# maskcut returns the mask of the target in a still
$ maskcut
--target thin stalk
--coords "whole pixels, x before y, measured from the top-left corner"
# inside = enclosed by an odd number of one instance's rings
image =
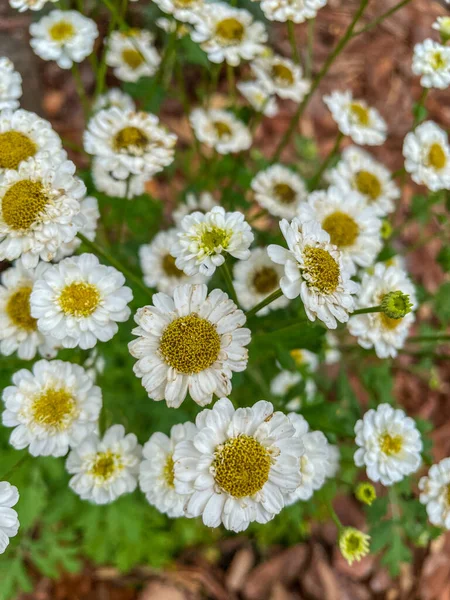
[[[230,297],[237,306],[238,303],[237,298],[230,270],[226,261],[221,265],[221,272],[227,288]]]
[[[246,312],[247,319],[257,314],[258,311],[267,306],[277,299],[283,295],[281,288],[279,288],[268,296],[254,307]]]
[[[358,309],[351,313],[352,315],[374,313],[378,312],[382,312],[382,310],[381,306],[372,306],[374,307],[370,307]]]
[[[313,63],[313,49],[314,43],[315,25],[317,19],[313,18],[308,21],[307,32],[307,51],[305,65],[305,75],[308,80],[311,76]]]
[[[339,533],[344,529],[344,527],[341,522],[330,501],[328,505],[328,510],[331,518],[336,525]]]
[[[0,481],[7,481],[13,473],[17,470],[30,458],[30,454],[27,453],[20,458],[8,471],[1,476],[0,477]]]
[[[233,66],[227,63],[226,66],[227,77],[228,87],[228,92],[230,97],[231,103],[233,106],[236,102],[236,89],[235,76]]]
[[[429,88],[423,88],[423,89],[416,108],[416,114],[414,118],[413,129],[414,129],[419,125],[421,121],[420,116],[420,110],[425,104],[426,99],[430,90]]]
[[[287,20],[288,35],[291,47],[293,59],[296,64],[300,64],[300,58],[296,42],[295,35],[295,28],[294,24],[292,20]]]
[[[433,335],[422,335],[409,337],[406,341],[412,343],[427,342],[443,342],[450,341],[450,334],[441,334]]]
[[[314,176],[312,177],[309,188],[311,192],[316,189],[320,182],[322,176],[325,171],[328,167],[330,163],[339,151],[340,144],[343,138],[343,134],[339,131],[334,144],[331,150]]]
[[[83,112],[86,120],[90,110],[90,105],[84,86],[81,76],[78,64],[73,62],[72,69],[72,73],[74,80],[77,92],[83,108]]]
[[[409,3],[412,0],[403,0],[401,2],[390,9],[384,13],[383,13],[378,17],[371,21],[366,25],[353,33],[353,38],[372,29],[396,12]]]

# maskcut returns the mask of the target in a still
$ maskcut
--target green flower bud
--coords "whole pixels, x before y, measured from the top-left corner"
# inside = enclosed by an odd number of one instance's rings
[[[370,506],[377,497],[375,489],[373,485],[369,483],[360,483],[357,487],[355,491],[355,495],[357,499],[361,502]]]
[[[369,547],[370,537],[362,532],[354,528],[349,527],[343,529],[339,537],[339,547],[342,554],[349,564],[350,565],[355,561],[360,561],[365,556],[369,554]]]
[[[386,219],[382,221],[381,229],[380,231],[382,239],[386,240],[391,237],[393,230],[391,223],[387,220]]]
[[[381,311],[388,317],[392,319],[400,319],[410,312],[411,312],[412,306],[408,295],[400,291],[396,291],[386,294],[383,298],[381,304]]]

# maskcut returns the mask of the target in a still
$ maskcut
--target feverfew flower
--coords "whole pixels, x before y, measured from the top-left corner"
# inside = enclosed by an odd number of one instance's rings
[[[12,507],[16,505],[19,499],[19,494],[16,487],[5,481],[0,481],[0,554],[3,554],[9,544],[9,539],[15,536],[19,529],[19,525],[18,514]]]
[[[143,459],[140,465],[139,483],[141,490],[145,493],[147,501],[161,512],[172,518],[184,516],[184,507],[188,497],[177,493],[174,484],[174,466],[173,453],[178,443],[187,440],[192,440],[198,431],[194,423],[186,422],[187,423],[174,425],[171,429],[169,436],[159,432],[153,434],[143,448]]]
[[[359,562],[364,557],[369,554],[370,550],[369,544],[370,540],[370,536],[354,528],[346,527],[341,532],[339,536],[339,548],[343,556],[347,561],[350,566],[355,561]]]
[[[40,259],[48,262],[53,259],[62,244],[71,242],[82,227],[84,221],[80,213],[80,201],[86,193],[85,184],[75,177],[75,165],[70,161],[61,161],[58,154],[56,162],[47,154],[20,163],[17,170],[6,170],[0,181],[0,260],[12,260],[21,257],[26,268],[35,267]]]
[[[204,0],[154,0],[155,4],[157,4],[162,11],[173,16],[176,19],[184,23],[193,23],[204,18],[205,6]],[[170,23],[172,21],[165,20]]]
[[[266,18],[271,21],[277,21],[281,22],[292,21],[295,23],[303,23],[305,20],[314,18],[318,10],[327,4],[327,0],[261,0],[261,7]]]
[[[450,84],[450,47],[445,46],[431,39],[427,39],[423,42],[415,45],[412,67],[413,73],[421,76],[420,84],[425,88],[431,88],[446,89]]]
[[[80,201],[80,215],[84,221],[80,231],[88,240],[93,241],[96,235],[97,225],[100,215],[97,198],[89,196]],[[63,244],[59,247],[53,260],[56,262],[66,257],[74,254],[81,244],[81,238],[75,237],[71,242]]]
[[[187,193],[185,203],[178,204],[172,213],[172,218],[178,227],[182,220],[185,216],[194,212],[199,212],[206,213],[212,210],[218,204],[214,197],[208,192],[202,192],[197,196],[192,193]]]
[[[373,210],[377,216],[385,216],[394,210],[396,201],[400,198],[400,190],[395,182],[391,177],[390,171],[365,151],[355,146],[349,146],[342,151],[341,159],[335,167],[327,173],[327,178],[331,183],[345,192],[352,191],[358,193]]]
[[[91,434],[76,448],[71,451],[66,462],[67,472],[73,475],[69,482],[70,488],[83,499],[99,505],[111,503],[121,495],[132,492],[136,489],[142,450],[135,435],[131,433],[126,435],[123,425],[113,425],[105,433],[101,440],[96,434]]]
[[[242,327],[246,321],[244,313],[218,288],[209,293],[205,284],[191,285],[185,284],[176,288],[172,297],[159,292],[153,296],[153,305],[140,308],[134,317],[138,326],[131,332],[139,338],[129,343],[129,352],[138,360],[134,367],[135,375],[140,378],[150,398],[157,401],[165,399],[169,407],[177,408],[181,405],[188,391],[193,400],[202,407],[212,402],[213,394],[220,396],[231,393],[231,373],[244,371],[247,365],[248,355],[247,347],[251,338],[250,330]]]
[[[213,109],[206,111],[202,109],[194,109],[191,113],[189,119],[195,135],[198,140],[207,146],[214,149],[220,154],[227,154],[248,149],[251,145],[252,141],[251,134],[247,126],[239,120],[230,111]]]
[[[85,253],[79,256],[66,258],[46,271],[35,284],[30,298],[31,314],[38,322],[38,329],[46,335],[51,335],[60,341],[63,347],[72,348],[78,346],[83,349],[93,348],[98,340],[105,342],[109,340],[117,333],[118,327],[117,322],[124,322],[130,317],[130,310],[127,305],[132,299],[132,293],[129,287],[124,286],[125,280],[124,276],[114,268],[100,264],[94,255]]]
[[[0,57],[0,110],[11,109],[15,109],[19,107],[19,100],[22,95],[22,76],[15,70],[14,65],[8,57]]]
[[[431,121],[426,121],[418,126],[415,130],[408,133],[405,138],[403,146],[403,154],[405,158],[405,168],[415,183],[426,185],[431,191],[437,191],[443,189],[450,189],[450,148],[447,135],[438,125]]]
[[[15,373],[12,379],[13,385],[5,388],[2,396],[5,407],[2,416],[3,426],[14,428],[10,437],[10,443],[17,451],[28,447],[31,456],[64,456],[71,447],[76,447],[88,435],[96,430],[102,403],[101,389],[93,384],[93,380],[81,366],[58,360],[51,361],[41,360],[33,365],[32,371],[22,369]]]
[[[350,136],[355,143],[363,145],[379,145],[383,144],[387,137],[387,127],[385,122],[376,109],[369,107],[365,101],[353,99],[351,91],[343,91],[345,92],[334,91],[329,95],[322,98],[329,109],[342,134]]]
[[[188,517],[201,517],[205,526],[216,527],[222,523],[226,529],[236,532],[245,530],[251,522],[266,523],[282,510],[285,504],[285,495],[295,490],[301,482],[298,464],[302,447],[301,441],[295,437],[295,429],[284,413],[274,412],[271,402],[259,401],[251,407],[235,409],[228,398],[221,398],[211,410],[205,409],[196,418],[198,432],[192,440],[178,443],[174,452],[174,484],[177,492],[188,496],[185,510]]]
[[[260,57],[251,63],[251,68],[263,88],[266,89],[268,94],[275,94],[281,98],[285,99],[289,99],[297,103],[301,102],[310,89],[310,81],[303,78],[303,72],[300,66],[295,64],[292,60],[278,55]]]
[[[395,409],[390,404],[380,404],[376,410],[372,409],[365,414],[362,420],[358,420],[355,426],[356,443],[359,447],[354,456],[356,467],[366,467],[367,477],[373,482],[381,482],[384,486],[389,486],[401,480],[406,476],[417,471],[421,463],[422,441],[414,420],[406,416],[403,410]]]
[[[56,2],[59,0],[9,0],[10,6],[13,8],[17,8],[19,12],[23,12],[29,9],[33,11],[38,11],[42,9],[48,2]]]
[[[114,75],[120,80],[128,82],[137,82],[142,76],[150,77],[155,74],[160,64],[161,60],[153,44],[154,37],[148,30],[130,29],[127,31],[113,31],[108,38],[108,47],[106,59],[107,65],[113,67]]]
[[[137,175],[129,175],[127,179],[118,179],[107,169],[102,165],[107,163],[104,159],[94,157],[92,164],[92,176],[94,184],[97,190],[104,193],[109,196],[119,198],[126,198],[130,200],[145,193],[145,184],[150,177],[144,173]]]
[[[217,206],[206,214],[195,212],[183,218],[180,224],[180,230],[177,235],[178,239],[171,252],[176,259],[176,266],[190,276],[200,273],[207,276],[212,276],[217,268],[225,262],[225,252],[240,260],[247,260],[251,254],[249,248],[254,238],[250,225],[246,222],[242,213],[238,212],[225,212],[224,208]]]
[[[193,22],[194,27],[191,36],[192,40],[200,44],[202,49],[206,52],[210,61],[214,63],[220,63],[225,62],[232,66],[238,66],[242,60],[251,60],[263,53],[268,36],[263,23],[259,21],[254,21],[252,14],[244,9],[238,9],[221,2],[217,2],[213,4],[205,4],[200,17]]]
[[[245,310],[249,310],[258,304],[279,288],[279,281],[283,274],[283,267],[272,262],[264,248],[256,248],[251,250],[248,260],[236,262],[234,266],[234,285],[239,303]],[[269,313],[269,311],[283,308],[288,305],[289,301],[286,297],[282,296],[257,312],[257,316],[263,316]]]
[[[419,488],[421,491],[420,498],[420,502],[426,505],[426,509],[430,522],[437,527],[443,527],[448,530],[450,529],[450,458],[446,458],[435,464],[429,469],[428,476],[422,477],[419,482]]]
[[[258,173],[253,179],[251,183],[251,187],[254,193],[255,200],[272,215],[289,219],[295,217],[302,202],[306,201],[307,197],[307,189],[301,177],[289,169],[279,164],[275,164]]]
[[[45,60],[55,60],[61,69],[70,69],[74,63],[79,63],[92,53],[95,40],[98,35],[97,25],[94,21],[73,10],[64,11],[54,10],[29,26],[31,38],[30,44],[36,54]]]
[[[415,319],[414,313],[410,312],[400,319],[392,319],[383,312],[376,312],[364,314],[355,315],[350,318],[348,325],[349,332],[358,338],[358,344],[367,349],[374,347],[378,358],[396,357],[398,349],[402,348],[409,333],[410,328]],[[383,263],[377,263],[372,273],[364,273],[357,302],[357,308],[365,308],[381,305],[384,297],[391,292],[400,291],[408,295],[413,307],[416,307],[415,289],[406,272],[401,268],[393,266],[388,266]]]
[[[264,86],[259,81],[243,81],[236,84],[237,88],[240,92],[248,101],[255,110],[268,117],[274,117],[278,112],[278,106],[276,100],[269,94]]]
[[[86,152],[96,157],[99,165],[109,172],[117,179],[126,179],[131,175],[145,175],[148,179],[173,162],[175,144],[177,140],[176,136],[160,125],[158,117],[150,113],[142,112],[131,112],[123,111],[115,107],[98,112],[92,117],[84,134],[84,145]]]
[[[346,268],[339,249],[331,244],[329,234],[322,229],[318,223],[313,221],[303,224],[295,217],[291,223],[284,219],[280,223],[280,227],[288,245],[289,251],[277,245],[269,245],[268,250],[269,255],[275,263],[284,265],[285,274],[280,281],[280,286],[285,296],[290,299],[301,297],[308,318],[313,321],[318,317],[329,328],[334,330],[337,326],[337,322],[347,322],[349,315],[354,309],[354,300],[353,296],[358,290],[358,284],[350,279],[351,274]]]
[[[111,88],[104,94],[100,95],[94,103],[92,107],[93,112],[114,107],[118,108],[123,111],[132,112],[136,110],[136,106],[132,97],[128,94],[124,92],[119,88]]]
[[[372,208],[362,201],[360,195],[351,191],[345,192],[335,187],[331,187],[327,190],[320,190],[309,195],[308,201],[299,205],[298,216],[299,222],[317,221],[329,235],[331,244],[338,247],[341,252],[343,261],[347,269],[354,275],[358,267],[366,267],[372,265],[382,247],[382,242],[380,233],[381,222],[374,212]]]

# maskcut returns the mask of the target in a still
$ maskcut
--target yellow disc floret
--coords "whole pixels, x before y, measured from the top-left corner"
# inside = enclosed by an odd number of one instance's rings
[[[12,185],[5,193],[1,201],[2,216],[5,223],[13,230],[27,230],[38,221],[40,216],[44,211],[49,201],[48,197],[41,182],[28,180],[21,180]]]
[[[380,196],[381,192],[381,185],[380,181],[376,175],[367,171],[361,170],[356,175],[354,180],[354,184],[357,191],[366,196],[372,201],[376,200]]]
[[[308,285],[315,288],[320,292],[324,294],[331,294],[338,288],[340,277],[340,269],[338,264],[329,252],[323,248],[317,247],[307,246],[304,250],[303,254],[304,258],[304,262],[303,273]]]
[[[253,285],[256,290],[261,294],[267,294],[275,289],[278,285],[279,280],[279,276],[274,268],[268,267],[263,267],[255,272],[253,279]]]
[[[430,146],[428,153],[427,160],[427,165],[437,170],[441,170],[446,166],[447,162],[447,158],[445,153],[441,145],[437,143],[435,143]]]
[[[220,39],[222,43],[229,44],[239,43],[244,38],[245,29],[241,22],[234,18],[227,18],[218,22],[216,26],[216,36]]]
[[[347,247],[353,245],[358,237],[359,231],[358,225],[352,217],[341,211],[336,211],[326,217],[322,223],[322,228],[329,233],[331,243],[339,247]]]
[[[109,450],[105,452],[97,452],[94,463],[89,472],[90,475],[104,483],[113,477],[116,472],[122,468],[120,457]]]
[[[138,128],[133,126],[126,127],[116,133],[113,139],[113,147],[116,152],[123,151],[133,153],[141,153],[147,147],[149,140],[146,134]]]
[[[165,482],[169,487],[174,488],[174,466],[173,455],[169,454],[165,463],[163,470],[163,477]]]
[[[293,85],[294,81],[294,77],[292,72],[289,68],[282,64],[275,64],[272,66],[271,73],[272,77],[279,83],[286,86],[289,85]]]
[[[285,183],[279,183],[274,186],[273,190],[277,200],[284,204],[292,204],[296,199],[296,192],[292,188],[292,187]]]
[[[48,388],[34,399],[31,408],[32,415],[34,422],[45,428],[60,431],[65,430],[71,423],[76,412],[76,403],[69,391],[63,388]]]
[[[144,61],[144,57],[142,56],[141,52],[136,49],[129,48],[125,48],[122,52],[122,58],[126,65],[130,67],[131,69],[135,70],[142,65]]]
[[[63,288],[58,298],[58,302],[63,312],[67,315],[78,317],[89,317],[96,309],[100,302],[100,295],[98,289],[95,285],[84,282],[73,282]]]
[[[362,126],[368,126],[370,122],[370,116],[368,108],[359,103],[355,102],[350,104],[349,108],[352,116],[357,123]]]
[[[199,247],[205,254],[210,255],[222,249],[226,249],[231,238],[231,232],[215,226],[204,228],[200,235]]]
[[[32,290],[31,286],[24,286],[15,291],[9,298],[6,305],[6,313],[13,324],[20,329],[28,332],[37,331],[37,321],[31,316],[30,309],[30,297]]]
[[[37,150],[35,143],[28,137],[22,133],[17,131],[8,131],[0,134],[0,169],[12,169],[17,170],[21,162],[22,162],[35,155]]]
[[[183,275],[183,271],[177,268],[175,264],[175,259],[172,255],[168,254],[163,257],[162,262],[162,267],[164,271],[168,276],[173,277],[181,278]]]
[[[62,20],[53,24],[49,30],[49,34],[53,41],[60,43],[65,43],[74,36],[75,32],[74,26],[70,22]]]
[[[225,122],[219,121],[213,121],[213,126],[218,137],[221,138],[227,136],[231,136],[232,132],[231,128]]]
[[[384,433],[384,434],[380,436],[379,442],[381,451],[388,456],[392,456],[397,454],[401,451],[403,444],[403,440],[402,436],[398,435],[393,435],[393,436],[388,433]]]

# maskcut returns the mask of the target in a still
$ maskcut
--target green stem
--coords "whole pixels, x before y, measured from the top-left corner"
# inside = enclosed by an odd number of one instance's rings
[[[331,503],[330,501],[328,504],[328,510],[331,518],[336,525],[339,533],[344,529],[344,527],[340,520]]]
[[[78,64],[73,62],[72,69],[72,73],[74,80],[77,92],[81,102],[85,119],[88,117],[90,109],[90,105],[84,86],[81,76]]]
[[[30,454],[27,453],[20,458],[6,473],[1,476],[0,477],[0,481],[7,481],[12,474],[17,470],[30,458]]]
[[[267,306],[279,298],[283,295],[281,288],[279,288],[268,296],[254,307],[246,312],[247,319],[257,314],[258,311]]]
[[[387,18],[399,10],[404,6],[408,4],[412,0],[403,0],[397,5],[396,5],[384,13],[383,13],[378,17],[371,21],[366,25],[353,33],[353,38],[372,29],[375,27]]]
[[[233,66],[227,63],[226,66],[227,78],[228,86],[228,90],[232,105],[236,104],[236,91],[235,76]]]
[[[381,306],[372,306],[374,307],[370,307],[358,309],[354,311],[351,315],[364,314],[380,312],[382,312],[382,310]]]
[[[316,19],[313,18],[308,21],[307,34],[307,52],[305,64],[305,76],[308,80],[310,78],[312,73],[313,59],[314,36]]]
[[[408,337],[407,342],[415,343],[424,342],[443,342],[450,341],[450,334],[441,334],[433,335],[423,335]]]
[[[421,95],[417,104],[415,108],[415,114],[414,118],[413,129],[414,129],[420,124],[421,120],[420,115],[421,111],[420,109],[425,106],[424,105],[427,97],[430,90],[429,88],[423,88],[422,91]]]
[[[296,42],[295,35],[295,28],[294,24],[292,20],[288,20],[287,23],[289,40],[291,46],[293,59],[296,64],[300,64],[300,58]]]
[[[235,291],[231,274],[226,260],[221,267],[221,272],[227,288],[230,297],[237,306],[238,304],[237,297]]]
[[[325,159],[315,175],[311,179],[309,188],[311,192],[316,189],[320,182],[323,174],[328,167],[330,163],[339,151],[340,144],[344,136],[340,131],[339,131],[334,144],[326,159]]]

